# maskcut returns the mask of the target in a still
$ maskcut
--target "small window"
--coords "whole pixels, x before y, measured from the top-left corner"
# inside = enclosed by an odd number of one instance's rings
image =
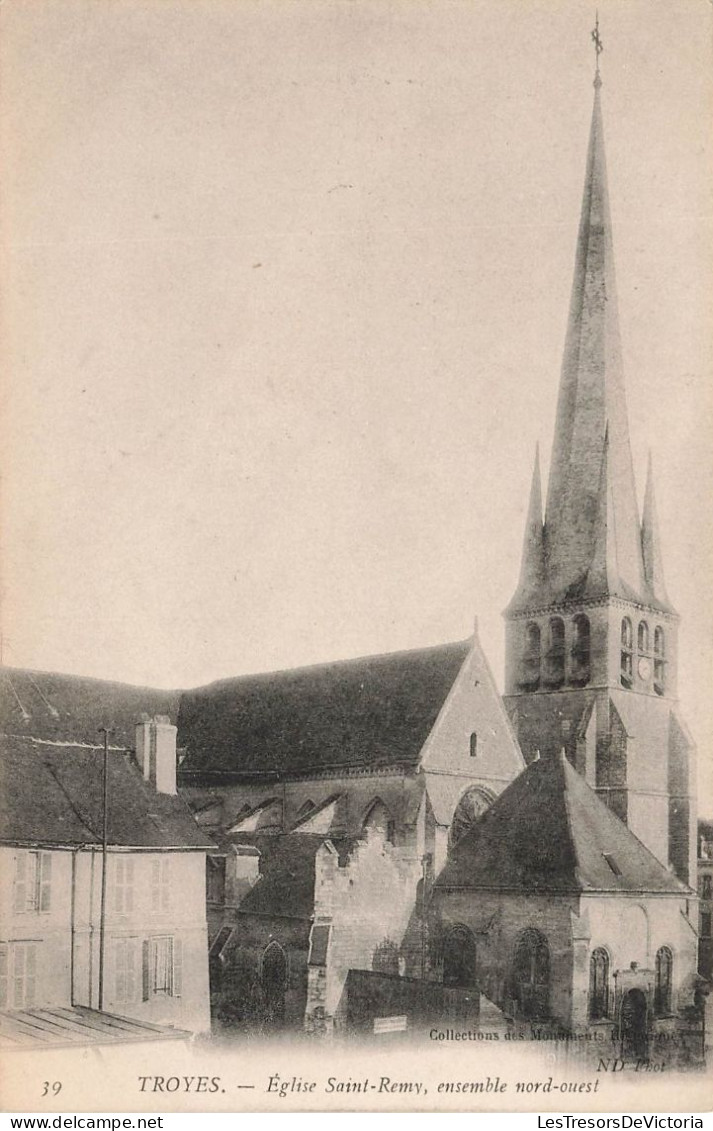
[[[138,953],[138,938],[117,938],[114,943],[114,961],[115,983],[114,999],[116,1003],[122,1004],[133,1003],[138,1000],[139,980]]]
[[[206,896],[208,903],[225,903],[226,860],[224,856],[206,856]]]
[[[603,948],[598,948],[593,951],[590,961],[589,1015],[591,1020],[601,1020],[607,1018],[609,1014],[609,957],[607,951]]]
[[[704,874],[701,879],[701,898],[705,900],[709,900],[713,899],[713,877],[709,874]]]
[[[702,912],[700,918],[700,934],[702,938],[709,939],[711,938],[711,912]]]
[[[164,856],[154,857],[152,861],[151,882],[151,905],[154,912],[167,912],[170,908],[170,858],[165,854]]]
[[[37,944],[33,942],[18,942],[0,947],[0,1007],[16,1009],[27,1009],[35,1005],[37,996],[36,991],[37,965]]]
[[[35,851],[17,852],[15,859],[15,871],[13,893],[13,908],[15,913],[34,912],[45,912],[51,910],[51,888],[52,854],[48,852]]]
[[[384,939],[374,950],[372,956],[372,971],[378,973],[398,976],[399,972],[399,949],[396,943],[389,939]]]
[[[117,855],[114,859],[114,887],[113,910],[118,913],[125,913],[133,911],[134,907],[134,858],[129,855]]]
[[[473,732],[470,736],[470,757],[477,757],[478,753],[478,742],[477,733]]]
[[[656,955],[655,968],[655,985],[654,1006],[657,1017],[671,1014],[672,998],[672,980],[673,956],[669,947],[664,946],[659,949]]]

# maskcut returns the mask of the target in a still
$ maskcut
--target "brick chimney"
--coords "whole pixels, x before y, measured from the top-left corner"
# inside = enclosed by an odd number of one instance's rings
[[[177,729],[167,716],[158,715],[153,718],[143,714],[136,726],[136,757],[143,776],[158,792],[173,795],[177,793],[176,780],[176,743]]]

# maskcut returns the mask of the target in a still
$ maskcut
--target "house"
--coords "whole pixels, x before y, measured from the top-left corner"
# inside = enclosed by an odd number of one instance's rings
[[[134,699],[115,685],[4,669],[1,676],[3,714],[0,741],[0,918],[2,922],[0,1008],[14,1015],[1,1031],[37,1027],[37,1012],[55,1011],[48,1028],[61,1026],[68,1010],[80,1011],[68,1028],[89,1011],[136,1020],[127,1032],[155,1034],[170,1027],[179,1032],[204,1032],[210,1028],[205,891],[205,858],[211,845],[176,792],[176,729],[165,714],[141,719],[129,744],[127,732]],[[94,724],[103,717],[117,725],[117,738],[107,744],[107,776],[103,772],[104,751]],[[82,714],[75,714],[77,697],[84,702]]]

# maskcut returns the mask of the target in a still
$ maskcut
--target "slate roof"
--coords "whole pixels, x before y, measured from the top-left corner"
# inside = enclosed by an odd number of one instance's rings
[[[99,726],[112,729],[112,742],[134,748],[135,726],[142,713],[167,715],[175,724],[178,713],[180,693],[140,687],[78,676],[0,667],[0,732],[46,739],[96,744]]]
[[[619,892],[689,894],[689,889],[667,870],[605,805],[564,757],[560,756],[535,761],[503,792],[457,845],[437,881],[438,888],[543,893]]]
[[[0,735],[0,843],[10,844],[75,845],[96,845],[102,842],[103,754],[101,748],[64,744],[60,745],[21,737]],[[109,808],[108,837],[110,845],[143,848],[211,848],[212,844],[207,834],[198,827],[182,797],[159,793],[147,783],[129,753],[112,748],[109,753]]]
[[[182,694],[179,715],[179,745],[188,751],[181,765],[181,778],[189,781],[193,775],[296,774],[326,770],[382,767],[397,764],[416,765],[424,743],[470,649],[469,641],[442,646],[365,658],[276,673],[242,677],[219,682]]]

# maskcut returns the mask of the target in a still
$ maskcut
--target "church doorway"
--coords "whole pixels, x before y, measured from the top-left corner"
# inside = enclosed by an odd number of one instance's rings
[[[621,1059],[646,1060],[648,1055],[647,1026],[647,1008],[646,997],[641,989],[631,989],[626,994],[622,1002],[620,1018],[621,1046]]]
[[[530,928],[523,933],[518,942],[515,952],[512,975],[513,994],[517,1015],[522,1018],[543,1020],[549,1016],[550,966],[550,955],[547,940],[540,931]]]
[[[262,958],[261,979],[263,994],[266,1010],[266,1021],[280,1027],[284,1022],[285,1016],[285,1001],[288,971],[287,958],[283,949],[277,942],[273,941],[266,947]]]
[[[467,927],[460,925],[450,930],[446,936],[444,943],[443,962],[443,985],[451,987],[471,987],[476,985],[477,977],[477,954],[475,937]]]

